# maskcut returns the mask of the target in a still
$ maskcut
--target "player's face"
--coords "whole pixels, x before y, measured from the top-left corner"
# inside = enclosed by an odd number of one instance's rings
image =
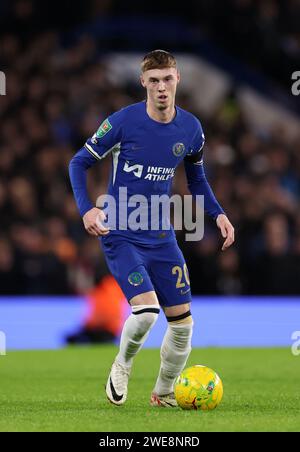
[[[165,68],[163,69],[152,69],[147,71],[142,74],[141,79],[142,86],[146,88],[148,101],[150,101],[156,108],[160,110],[164,110],[170,107],[174,104],[175,96],[177,87],[180,77],[178,70],[175,68]]]

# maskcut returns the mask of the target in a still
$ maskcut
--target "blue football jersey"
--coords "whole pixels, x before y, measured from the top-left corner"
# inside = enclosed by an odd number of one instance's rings
[[[174,239],[174,232],[172,227],[166,230],[167,218],[151,219],[151,200],[154,195],[171,195],[171,184],[177,167],[186,156],[192,156],[199,153],[204,144],[204,134],[199,120],[192,114],[176,106],[176,115],[170,123],[163,123],[153,120],[146,111],[146,102],[142,101],[124,108],[108,117],[100,126],[96,133],[85,142],[85,148],[95,159],[100,160],[109,154],[112,154],[112,167],[109,185],[107,193],[113,197],[116,203],[117,213],[117,218],[113,218],[112,207],[108,201],[103,207],[108,216],[108,226],[112,225],[115,219],[117,230],[111,230],[110,234],[124,235],[128,239],[142,244],[157,243]],[[130,215],[141,216],[141,229],[130,230]],[[143,195],[142,202],[134,203],[134,195]],[[148,230],[145,230],[145,220],[148,224]],[[132,202],[128,204],[131,198]]]

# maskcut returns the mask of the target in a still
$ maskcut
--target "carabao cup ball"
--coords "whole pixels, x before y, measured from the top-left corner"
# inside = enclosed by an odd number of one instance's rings
[[[189,410],[197,409],[206,410],[211,410],[217,407],[220,402],[221,402],[223,394],[223,387],[221,379],[215,371],[207,367],[200,365],[195,365],[184,370],[176,380],[174,388],[175,396],[178,404],[182,409]]]

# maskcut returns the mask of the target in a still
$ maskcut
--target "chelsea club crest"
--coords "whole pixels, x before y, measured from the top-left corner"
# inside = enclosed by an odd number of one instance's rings
[[[177,157],[179,157],[183,155],[185,150],[185,147],[183,143],[175,143],[173,146],[172,150],[174,155]]]
[[[128,278],[129,283],[133,285],[134,286],[138,286],[142,284],[143,282],[143,277],[141,273],[139,272],[134,272],[130,274]]]

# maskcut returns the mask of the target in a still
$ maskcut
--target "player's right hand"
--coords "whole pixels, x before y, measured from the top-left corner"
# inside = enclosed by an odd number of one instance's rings
[[[90,235],[95,236],[104,236],[108,234],[110,232],[108,228],[105,227],[102,223],[102,222],[106,220],[106,216],[104,212],[100,209],[96,208],[93,208],[84,214],[83,218],[83,222],[86,230]]]

